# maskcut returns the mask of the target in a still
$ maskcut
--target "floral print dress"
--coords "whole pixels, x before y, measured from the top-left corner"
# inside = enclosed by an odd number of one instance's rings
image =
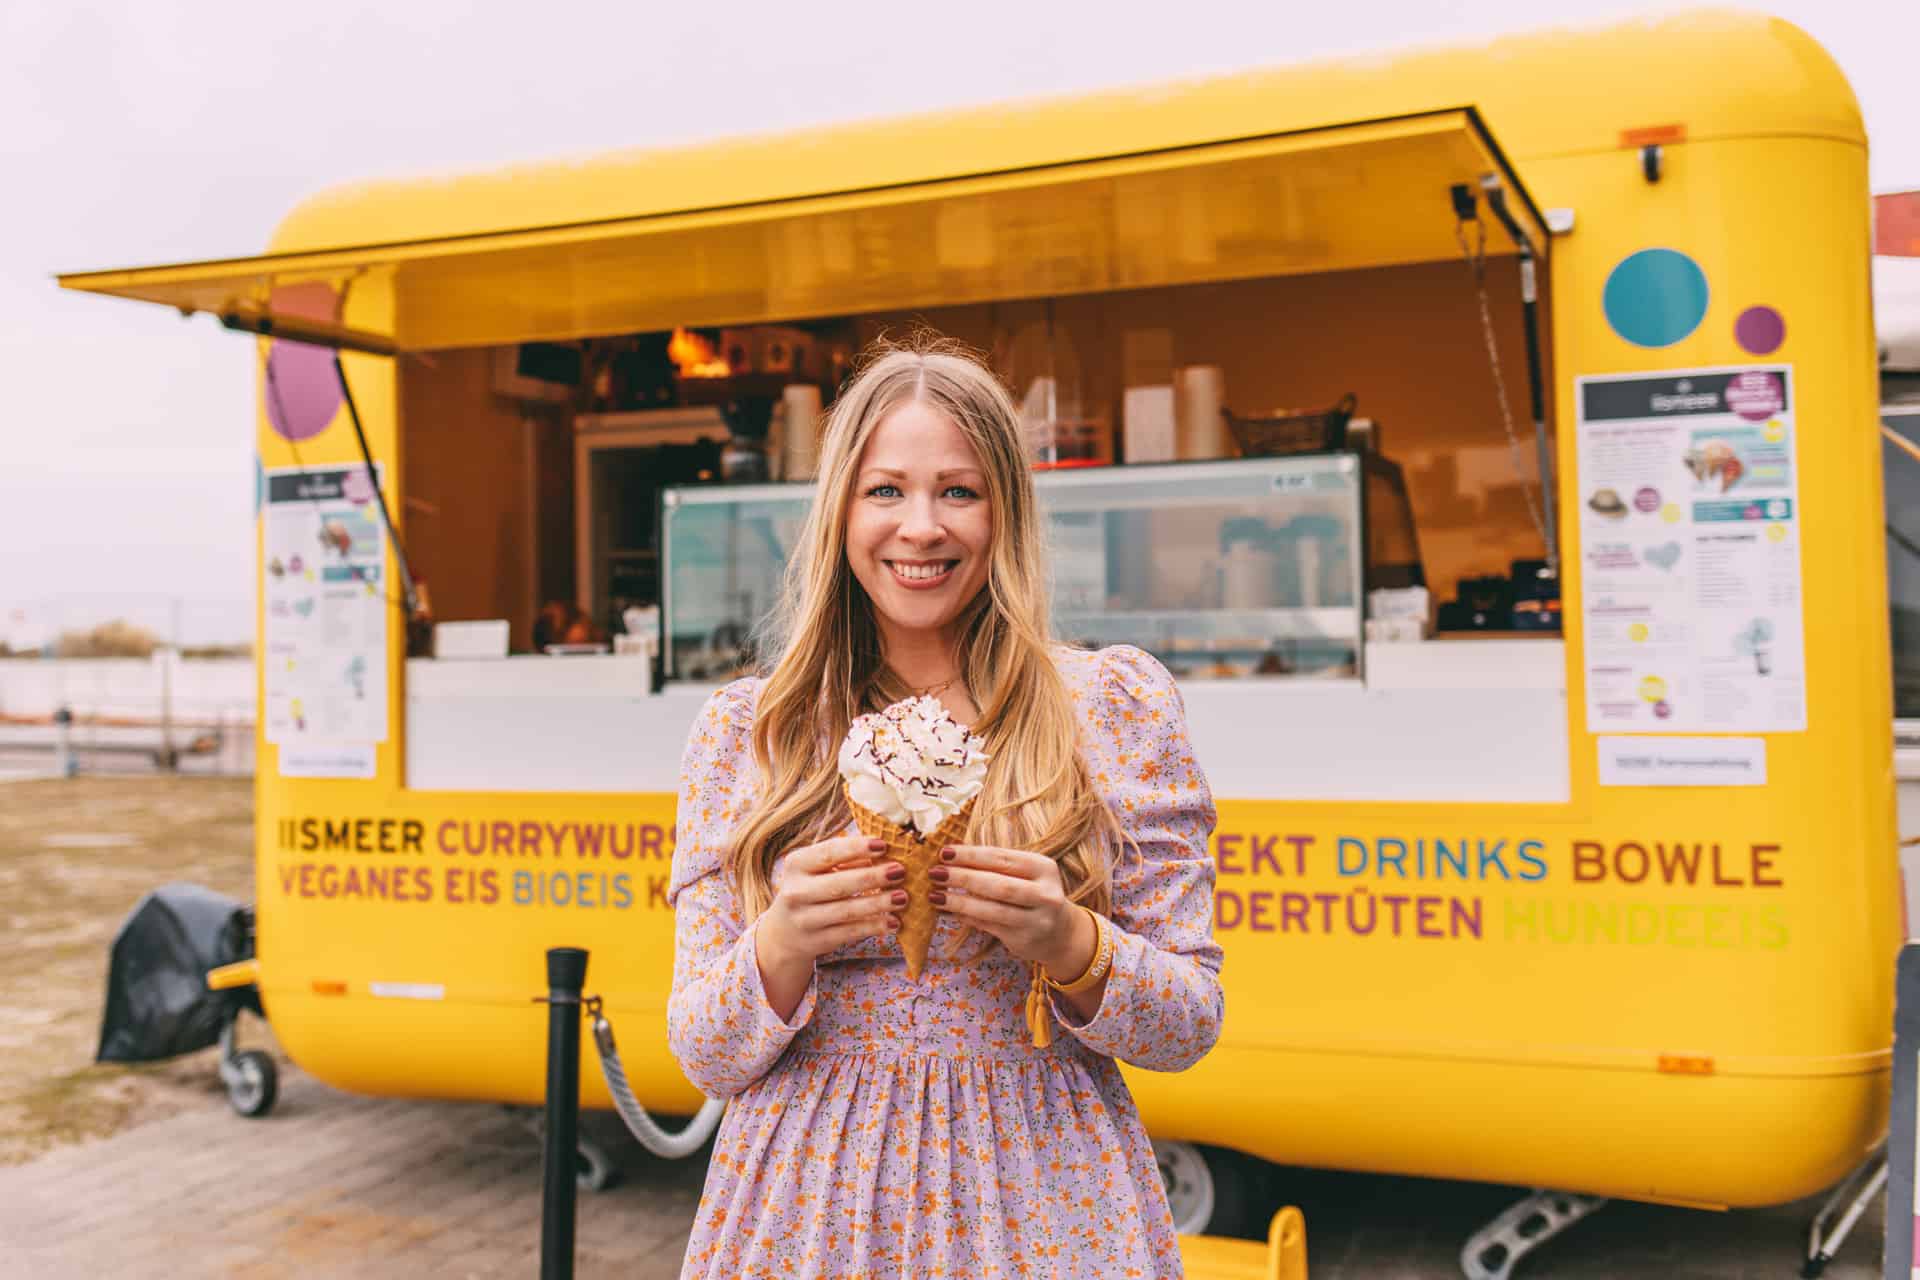
[[[1035,1048],[1022,1013],[1031,970],[994,941],[940,918],[926,972],[912,982],[892,938],[866,939],[821,958],[791,1019],[778,1018],[764,997],[753,941],[722,863],[731,833],[754,802],[758,778],[750,743],[759,679],[738,680],[712,695],[692,730],[683,760],[670,898],[676,913],[676,956],[669,1007],[669,1043],[688,1078],[707,1095],[729,1098],[681,1275],[713,1279],[930,1277],[1165,1278],[1183,1274],[1154,1154],[1116,1062],[1171,1072],[1193,1065],[1215,1042],[1224,1010],[1212,924],[1212,799],[1190,748],[1180,694],[1165,668],[1141,650],[1119,645],[1096,653],[1059,649],[1056,658],[1082,716],[1083,749],[1097,788],[1140,848],[1115,862],[1113,919],[1118,946],[1100,1008],[1085,1023],[1055,999],[1053,1045]]]

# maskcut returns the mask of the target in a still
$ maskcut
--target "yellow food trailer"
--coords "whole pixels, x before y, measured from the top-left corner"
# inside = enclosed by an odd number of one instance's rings
[[[1799,29],[1755,14],[1703,13],[1443,49],[319,195],[291,213],[263,256],[62,276],[62,285],[210,314],[259,338],[258,986],[282,1046],[314,1076],[361,1093],[535,1103],[543,1091],[542,951],[586,946],[640,1102],[670,1116],[701,1106],[665,1047],[675,775],[684,734],[710,689],[753,664],[753,636],[803,506],[815,418],[865,341],[920,321],[989,351],[1027,415],[1054,538],[1056,624],[1066,640],[1145,646],[1179,676],[1197,752],[1218,800],[1216,909],[1229,1013],[1219,1047],[1186,1074],[1130,1073],[1185,1227],[1266,1221],[1247,1159],[1550,1188],[1527,1212],[1562,1222],[1606,1196],[1705,1207],[1772,1205],[1825,1189],[1871,1158],[1886,1129],[1893,960],[1900,938],[1864,131],[1835,63]],[[1505,1220],[1471,1248],[1527,1247]]]

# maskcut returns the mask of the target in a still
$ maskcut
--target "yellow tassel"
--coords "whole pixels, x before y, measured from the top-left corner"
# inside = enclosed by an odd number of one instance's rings
[[[1032,969],[1032,978],[1025,1006],[1025,1015],[1034,1046],[1043,1049],[1049,1047],[1053,1040],[1053,1029],[1046,994],[1045,983],[1040,966],[1034,965]]]

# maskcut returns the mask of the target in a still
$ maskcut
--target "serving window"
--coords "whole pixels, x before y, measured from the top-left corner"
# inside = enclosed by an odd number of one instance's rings
[[[543,653],[558,640],[612,648],[636,623],[659,636],[662,679],[715,679],[752,661],[747,647],[787,550],[794,517],[773,512],[805,501],[808,445],[797,443],[864,342],[921,323],[973,345],[990,359],[1021,401],[1055,540],[1056,615],[1066,638],[1142,644],[1193,677],[1361,674],[1371,592],[1428,592],[1414,628],[1374,629],[1375,640],[1558,634],[1557,591],[1543,578],[1542,497],[1532,441],[1506,428],[1526,421],[1523,403],[1500,412],[1466,265],[1445,264],[878,314],[793,325],[679,333],[700,356],[673,360],[674,331],[578,343],[577,383],[509,386],[475,373],[503,367],[514,351],[448,353],[402,367],[409,553],[431,588],[437,621],[506,618],[513,652]],[[1228,419],[1323,414],[1351,395],[1352,415],[1324,447],[1265,459],[1244,457]],[[1350,610],[1340,633],[1276,622],[1270,634],[1241,631],[1216,661],[1191,633],[1229,625],[1211,618],[1266,609]],[[1511,392],[1523,357],[1517,305],[1497,284],[1491,295]],[[1283,472],[1296,487],[1196,506],[1196,495],[1266,485]],[[681,562],[668,568],[662,535],[678,530]],[[576,619],[566,632],[542,619],[558,605]],[[1225,465],[1207,481],[1193,463]]]
[[[534,759],[573,759],[554,782],[587,790],[647,787],[683,725],[661,711],[748,667],[806,493],[821,415],[870,340],[923,324],[979,349],[1012,389],[1050,513],[1056,617],[1063,638],[1148,647],[1197,688],[1310,688],[1375,709],[1334,711],[1362,754],[1385,742],[1459,759],[1476,749],[1450,740],[1488,692],[1533,691],[1500,704],[1523,718],[1511,799],[1564,794],[1565,718],[1554,557],[1550,427],[1526,400],[1552,373],[1528,363],[1527,325],[1544,325],[1533,287],[1548,288],[1544,223],[1473,110],[1455,109],[1380,121],[714,208],[670,208],[604,221],[70,278],[69,285],[219,313],[231,325],[394,355],[397,531],[430,603],[413,622],[405,678],[408,785],[513,788]],[[276,311],[292,282],[356,290],[351,326]],[[1209,776],[1278,756],[1238,749],[1246,721],[1225,705],[1207,740]],[[1324,750],[1305,753],[1293,780],[1309,794],[1338,799],[1354,775],[1318,777]],[[1456,635],[1532,651],[1475,659]]]

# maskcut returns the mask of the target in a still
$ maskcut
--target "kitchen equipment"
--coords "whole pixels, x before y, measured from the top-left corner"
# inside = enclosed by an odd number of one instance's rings
[[[789,482],[811,480],[817,469],[822,424],[820,420],[822,401],[820,387],[808,384],[788,385],[782,393],[783,418],[781,432],[782,479]]]
[[[1328,452],[1343,448],[1346,443],[1346,427],[1358,400],[1350,392],[1331,409],[1319,411],[1291,411],[1263,417],[1240,417],[1223,408],[1222,414],[1241,453],[1247,456],[1272,456],[1289,454]]]
[[[1276,602],[1278,558],[1271,530],[1265,521],[1251,517],[1239,517],[1223,521],[1220,533],[1221,559],[1221,603],[1223,608],[1253,610],[1272,608]]]
[[[773,409],[772,397],[760,395],[743,395],[727,401],[722,407],[722,416],[731,434],[721,453],[721,478],[724,483],[763,483],[769,479],[765,440]]]
[[[1172,461],[1176,455],[1176,403],[1173,389],[1169,384],[1126,388],[1123,401],[1123,436],[1124,460],[1130,464]]]
[[[1232,438],[1223,419],[1224,377],[1220,366],[1196,365],[1177,369],[1174,374],[1176,448],[1180,459],[1214,459],[1233,456],[1236,452]]]
[[[509,622],[503,619],[489,620],[438,622],[433,627],[433,657],[439,660],[501,658],[508,656]]]
[[[1338,579],[1345,528],[1339,520],[1325,515],[1304,515],[1291,520],[1285,529],[1292,539],[1294,568],[1297,584],[1297,606],[1304,608],[1322,608],[1350,602],[1341,598],[1347,594]]]

